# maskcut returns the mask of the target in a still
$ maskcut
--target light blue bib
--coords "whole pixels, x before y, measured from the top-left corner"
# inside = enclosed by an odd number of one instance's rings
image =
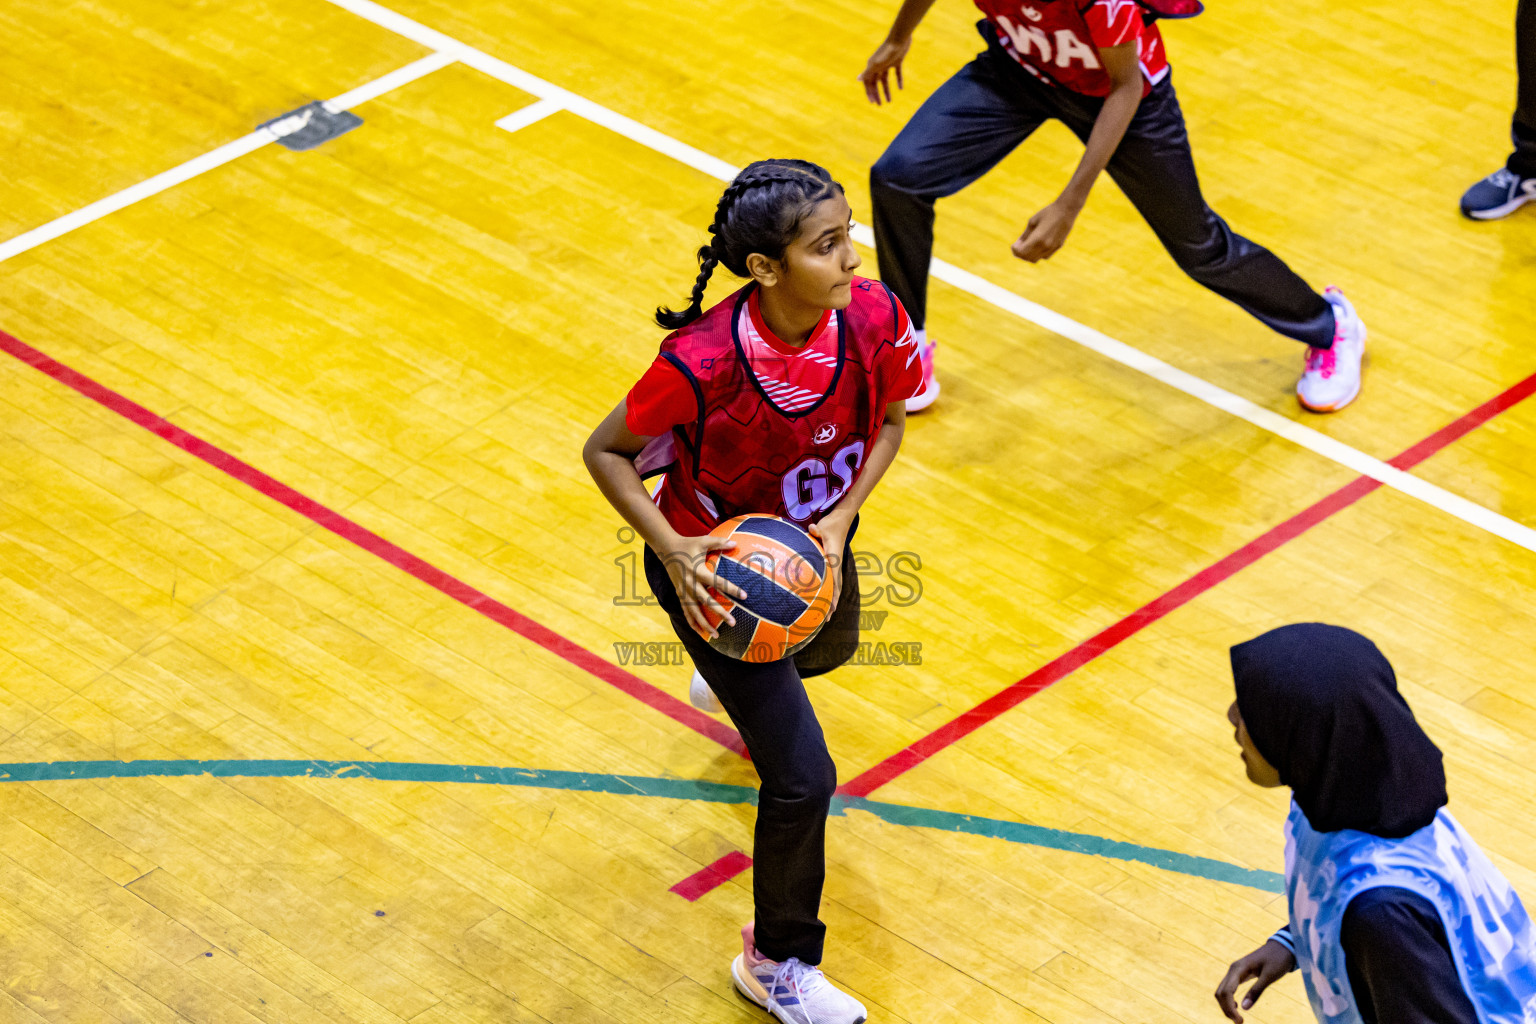
[[[1403,839],[1386,839],[1355,830],[1316,832],[1294,801],[1286,825],[1286,878],[1295,953],[1315,1015],[1321,1024],[1362,1024],[1348,978],[1340,936],[1344,913],[1351,899],[1365,890],[1386,886],[1402,888],[1425,898],[1438,909],[1461,981],[1483,1024],[1536,1024],[1536,953],[1530,920],[1516,892],[1444,807],[1431,824]]]

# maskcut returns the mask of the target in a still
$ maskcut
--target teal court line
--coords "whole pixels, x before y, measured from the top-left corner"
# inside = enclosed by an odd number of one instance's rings
[[[0,764],[0,781],[24,782],[193,776],[270,778],[283,777],[484,784],[640,796],[730,804],[757,804],[755,788],[695,780],[490,766],[364,761],[284,760],[141,760],[137,761],[71,761]],[[839,817],[849,810],[867,812],[890,824],[975,835],[1021,844],[1150,865],[1167,871],[1279,893],[1284,891],[1282,874],[1250,869],[1219,860],[1034,825],[854,797],[835,796],[831,813]]]

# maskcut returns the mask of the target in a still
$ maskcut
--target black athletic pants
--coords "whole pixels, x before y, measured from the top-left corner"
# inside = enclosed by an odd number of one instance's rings
[[[1536,0],[1519,0],[1516,19],[1516,40],[1518,83],[1517,109],[1513,119],[1512,132],[1515,149],[1508,162],[1508,170],[1522,177],[1536,177]]]
[[[1104,101],[1045,84],[1031,76],[1001,49],[985,21],[980,26],[989,48],[942,85],[921,107],[871,169],[872,216],[881,278],[895,292],[918,328],[925,324],[927,280],[932,247],[935,200],[958,192],[995,165],[1048,119],[1057,118],[1081,139],[1087,140]],[[1182,115],[1170,78],[1163,79],[1142,102],[1106,171],[1133,203],[1181,269],[1199,283],[1242,307],[1277,332],[1315,347],[1331,347],[1335,325],[1330,304],[1270,251],[1235,233],[1203,200]]]
[[[794,957],[811,966],[821,963],[826,928],[818,916],[825,874],[825,821],[837,783],[835,766],[801,679],[833,670],[853,656],[858,646],[860,600],[858,578],[850,548],[843,550],[841,592],[835,612],[814,639],[791,658],[760,664],[735,660],[717,652],[699,636],[685,618],[679,598],[659,557],[647,546],[644,557],[647,581],[702,676],[709,684],[746,743],[761,781],[754,840],[755,945],[762,955],[780,962]]]

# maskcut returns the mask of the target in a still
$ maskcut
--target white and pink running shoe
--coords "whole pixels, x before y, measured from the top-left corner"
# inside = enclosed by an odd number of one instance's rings
[[[695,670],[690,681],[689,695],[692,706],[707,713],[718,714],[724,710],[712,689],[701,673]]]
[[[1297,395],[1302,406],[1312,412],[1321,413],[1338,411],[1353,402],[1360,392],[1362,380],[1362,364],[1367,333],[1365,326],[1341,291],[1331,286],[1324,291],[1324,297],[1333,308],[1335,323],[1333,346],[1329,349],[1308,348],[1305,369],[1297,385]]]
[[[928,408],[938,398],[940,387],[934,373],[934,363],[935,343],[926,340],[924,332],[918,332],[920,336],[919,341],[919,354],[922,370],[922,391],[910,398],[906,399],[905,408],[908,413],[914,413]]]
[[[731,965],[732,980],[743,996],[764,1009],[783,1024],[860,1024],[867,1020],[867,1011],[861,1003],[834,987],[817,968],[792,957],[781,963],[760,957],[753,941],[753,922],[742,929],[743,952],[735,957]]]

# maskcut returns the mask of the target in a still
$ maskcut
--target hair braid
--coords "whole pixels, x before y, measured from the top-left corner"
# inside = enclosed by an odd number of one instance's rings
[[[700,268],[690,295],[689,305],[682,310],[675,311],[665,306],[659,306],[654,317],[659,326],[669,330],[678,330],[702,316],[702,303],[709,279],[719,262],[712,245],[706,244],[698,249]]]
[[[714,269],[722,263],[737,276],[748,276],[746,257],[754,251],[779,259],[797,234],[801,220],[813,205],[842,190],[825,170],[807,161],[772,160],[755,162],[741,171],[721,194],[710,229],[711,240],[697,251],[700,268],[686,308],[678,311],[658,306],[655,319],[661,327],[676,331],[701,317],[703,298]],[[733,216],[746,197],[761,190],[769,191],[766,202],[741,217]],[[794,188],[774,189],[780,185]]]
[[[730,211],[738,196],[757,183],[743,174],[734,179],[721,196],[710,228],[711,242],[701,246],[697,253],[700,268],[690,295],[689,305],[679,312],[667,307],[658,307],[655,318],[661,327],[671,330],[681,329],[702,315],[702,303],[709,279],[720,261],[717,251]]]

